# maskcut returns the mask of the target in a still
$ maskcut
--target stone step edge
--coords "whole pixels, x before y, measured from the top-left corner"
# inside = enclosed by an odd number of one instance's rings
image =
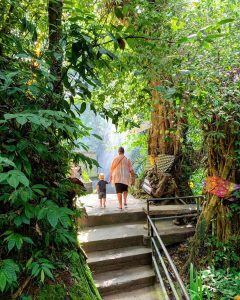
[[[126,300],[133,299],[137,300],[139,299],[138,297],[139,295],[141,299],[148,300],[165,299],[165,298],[162,291],[160,286],[159,283],[155,283],[157,284],[145,287],[140,288],[133,291],[122,291],[117,294],[118,295],[111,294],[104,297],[104,300],[118,300],[122,299]],[[150,296],[149,294],[150,292]]]
[[[146,215],[143,210],[135,212],[133,211],[125,213],[110,213],[102,215],[87,215],[86,217],[78,219],[78,224],[79,230],[82,226],[82,228],[100,226],[114,225],[118,224],[131,223],[141,222],[145,221],[146,217]]]
[[[131,222],[126,221],[122,223],[118,224],[119,223],[115,224],[97,225],[92,227],[91,225],[91,227],[83,226],[85,227],[80,230],[83,232],[90,230],[93,230],[93,227],[97,229],[109,229],[110,226],[112,231],[113,229],[114,231],[114,228],[120,227],[122,228],[123,226],[134,225],[140,225],[144,226],[144,225],[147,221],[146,217],[144,220],[135,221]]]
[[[142,255],[147,254],[151,254],[152,252],[151,248],[142,246],[137,247],[135,246],[131,247],[119,248],[103,251],[105,250],[103,250],[92,252],[90,253],[88,257],[87,263],[90,264],[97,262],[99,263],[112,260],[116,260],[123,259],[129,257]],[[136,254],[131,252],[135,250],[141,251]],[[114,255],[120,254],[121,253],[124,255],[114,257]],[[99,260],[98,255],[105,259],[103,259]],[[116,251],[115,254],[111,253],[107,253],[110,252],[114,252],[112,251]],[[119,253],[116,252],[119,251]]]
[[[130,292],[131,291],[142,289],[142,288],[152,286],[155,284],[155,276],[151,277],[148,277],[130,281],[131,282],[126,282],[121,284],[112,286],[112,288],[104,288],[98,287],[98,289],[100,293],[100,295],[105,297],[106,296],[115,295],[113,294],[117,295],[123,291],[125,289],[126,289]]]
[[[91,252],[101,251],[115,249],[116,247],[120,249],[120,248],[124,248],[128,246],[138,246],[136,245],[142,246],[143,244],[143,235],[134,235],[130,236],[111,239],[97,240],[81,243],[81,246],[87,254]],[[116,244],[117,243],[119,245],[113,245],[114,243]]]
[[[125,270],[133,267],[151,265],[152,261],[152,252],[150,248],[145,248],[149,250],[147,251],[137,251],[139,252],[135,254],[132,252],[126,253],[125,252],[123,256],[117,257],[110,256],[105,258],[101,260],[97,260],[97,257],[89,261],[89,259],[87,262],[93,274],[105,273],[110,271],[119,270]]]
[[[95,276],[94,275],[94,279],[97,285],[99,286],[99,281],[106,281],[111,280],[115,278],[118,278],[118,281],[115,283],[119,283],[119,279],[123,281],[123,282],[128,280],[129,279],[129,275],[134,279],[139,278],[152,276],[155,276],[154,269],[152,266],[136,266],[131,268],[125,273],[121,273],[121,275],[119,275],[119,270],[106,272],[105,273],[104,277],[103,274]]]
[[[112,212],[110,211],[103,214],[104,213],[94,214],[90,214],[92,213],[88,214],[86,213],[85,217],[88,218],[92,217],[96,217],[113,216],[125,216],[133,214],[138,214],[142,215],[144,213],[144,209],[146,208],[142,208],[141,210],[126,210],[122,212],[123,211]]]
[[[139,277],[138,268],[136,267],[137,268],[132,268],[133,274],[137,275],[129,280],[127,275],[126,277],[124,271],[123,274],[124,275],[117,277],[123,280],[121,281],[111,283],[113,284],[105,285],[104,284],[98,282],[97,276],[94,276],[95,282],[98,289],[101,295],[109,295],[114,294],[120,291],[122,292],[125,287],[128,291],[137,289],[152,285],[155,283],[155,275],[154,271],[149,269],[147,270],[147,274],[142,274],[140,275],[144,275]],[[110,272],[105,272],[109,274],[109,280],[111,280],[113,276],[114,272],[114,271]]]

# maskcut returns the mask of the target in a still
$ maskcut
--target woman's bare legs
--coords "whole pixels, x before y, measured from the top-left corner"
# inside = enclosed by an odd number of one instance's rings
[[[117,193],[117,196],[119,204],[119,208],[123,209],[122,208],[122,193]]]
[[[103,205],[105,209],[106,206],[106,198],[103,198]]]
[[[126,191],[124,192],[123,193],[124,204],[126,207],[127,203],[127,200],[128,192]]]

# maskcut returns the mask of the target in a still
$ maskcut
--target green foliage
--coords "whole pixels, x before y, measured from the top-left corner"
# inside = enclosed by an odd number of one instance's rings
[[[69,195],[75,187],[67,180],[71,162],[85,164],[92,168],[97,162],[76,151],[77,146],[76,141],[90,134],[90,129],[83,124],[79,118],[84,109],[85,103],[79,109],[75,99],[82,103],[89,101],[91,109],[96,113],[96,109],[91,99],[92,88],[101,85],[97,75],[99,69],[115,56],[97,42],[102,38],[102,27],[95,21],[96,17],[93,13],[88,13],[74,1],[66,1],[63,9],[68,18],[63,18],[62,35],[57,41],[56,49],[62,48],[62,53],[48,48],[49,37],[47,15],[48,9],[46,1],[32,1],[29,7],[29,1],[18,1],[5,0],[0,3],[1,12],[0,33],[0,155],[0,226],[1,284],[0,288],[3,298],[9,290],[12,294],[25,277],[30,275],[40,284],[47,279],[54,279],[62,259],[61,251],[75,249],[77,244],[75,218],[80,213],[73,209],[72,200]],[[52,71],[56,66],[62,71],[62,77]],[[75,3],[78,11],[76,12],[70,2]]]
[[[13,289],[17,284],[17,275],[19,272],[20,271],[18,265],[11,259],[5,259],[0,262],[0,289],[2,293],[5,290]]]
[[[82,175],[84,182],[89,182],[89,176],[87,171],[85,170],[83,170]]]
[[[148,83],[154,80],[159,81],[157,90],[175,112],[177,120],[188,119],[190,128],[187,140],[200,152],[203,141],[214,146],[217,151],[224,144],[229,145],[229,137],[233,139],[233,161],[240,162],[239,139],[239,23],[239,7],[236,1],[160,1],[134,0],[124,5],[113,3],[113,10],[109,9],[104,1],[88,1],[66,0],[63,6],[63,22],[61,35],[54,50],[48,48],[49,38],[47,14],[47,1],[23,1],[2,0],[0,4],[0,164],[0,226],[2,233],[0,239],[1,269],[1,293],[14,292],[22,278],[31,274],[40,282],[53,277],[62,260],[61,251],[69,251],[76,247],[76,231],[74,218],[79,212],[73,211],[69,192],[73,187],[66,178],[69,174],[70,162],[81,163],[93,166],[96,162],[77,152],[75,148],[87,149],[81,140],[90,134],[90,130],[81,120],[81,115],[88,107],[94,114],[98,113],[106,119],[111,119],[113,124],[120,124],[120,128],[130,128],[149,118],[155,103],[151,103],[151,92],[155,91]],[[84,268],[80,273],[74,269],[76,278],[87,283],[86,288],[88,295],[98,292],[91,290],[94,286],[88,269]],[[223,157],[227,157],[223,150],[223,155],[216,155],[215,160],[220,166]],[[60,76],[52,71],[56,66],[62,71]],[[82,267],[85,263],[79,260]],[[231,254],[231,262],[235,261]]]
[[[187,135],[187,139],[188,143],[190,143],[195,151],[201,151],[203,143],[203,132],[201,128],[200,120],[194,117],[194,116],[191,112],[189,113],[188,114],[188,124],[190,125],[188,129]]]
[[[190,266],[190,276],[189,285],[189,289],[191,300],[203,300],[203,290],[201,273],[197,273],[199,272],[196,270],[195,271],[192,263]]]
[[[66,253],[66,256],[69,260],[71,264],[71,270],[74,278],[77,279],[78,284],[74,286],[70,293],[71,299],[74,300],[80,299],[85,300],[93,300],[91,299],[101,300],[101,297],[96,287],[95,287],[91,272],[88,266],[81,255],[80,255],[74,251],[73,251]]]
[[[40,293],[37,297],[37,300],[43,300],[47,299],[51,300],[55,300],[59,299],[60,300],[64,300],[66,297],[66,291],[64,287],[59,284],[55,284],[53,285],[46,285],[41,289]]]
[[[11,231],[7,231],[2,235],[4,236],[8,236],[2,241],[7,243],[7,247],[9,252],[15,247],[19,250],[20,250],[24,242],[31,244],[33,244],[33,242],[31,238],[20,235],[22,234],[15,233]]]
[[[101,300],[101,298],[96,288],[95,288],[91,273],[88,267],[81,254],[80,254],[73,250],[72,250],[63,254],[62,258],[65,264],[66,263],[68,267],[62,265],[63,270],[60,271],[58,277],[58,281],[42,286],[36,298],[38,300],[48,299],[52,300],[65,299],[67,298],[73,300],[90,300],[94,299],[97,300]],[[41,259],[37,261],[41,264],[42,268],[47,265],[47,269],[51,269],[51,265],[47,262],[43,261]],[[39,266],[38,268],[34,266],[35,270],[39,270]],[[31,266],[32,262],[29,262],[29,266]],[[44,273],[48,273],[44,271]],[[71,282],[71,284],[68,283]]]
[[[64,287],[59,284],[55,284],[53,285],[46,285],[41,289],[40,293],[37,297],[38,300],[43,300],[47,299],[51,300],[55,300],[59,299],[60,300],[64,300],[66,297],[66,291]]]
[[[213,236],[214,237],[209,238],[208,245],[212,251],[208,254],[211,259],[212,264],[217,268],[221,268],[222,266],[226,266],[226,268],[230,266],[235,267],[233,266],[238,266],[240,263],[240,237],[236,235],[235,236],[231,236],[227,242],[222,242],[218,240],[217,239],[217,238]]]
[[[193,195],[201,195],[202,193],[204,180],[206,176],[206,172],[204,168],[199,168],[191,175],[190,179],[189,184],[193,192]]]
[[[239,294],[240,284],[239,270],[234,268],[227,270],[221,269],[216,269],[213,267],[209,267],[209,268],[198,273],[194,268],[192,264],[190,266],[190,279],[189,290],[191,298],[193,300],[207,299],[212,300],[227,300],[232,299]]]
[[[240,275],[239,270],[238,270],[234,268],[228,270],[224,269],[216,269],[212,267],[201,272],[203,280],[204,285],[203,285],[206,290],[205,295],[208,295],[208,299],[219,300],[225,300],[234,299],[235,296],[239,295],[240,287]]]
[[[39,277],[41,282],[44,282],[46,276],[50,278],[50,279],[54,279],[53,275],[51,271],[52,270],[55,268],[51,263],[50,261],[44,258],[38,257],[36,257],[34,261],[32,257],[27,263],[26,266],[30,273],[33,277]]]
[[[128,151],[131,152],[131,160],[136,174],[137,174],[138,178],[142,179],[144,175],[145,169],[146,164],[148,155],[147,151],[148,145],[148,133],[145,132],[137,134],[133,134],[129,133],[126,139],[127,141],[126,143]]]
[[[147,154],[148,138],[148,134],[147,132],[143,132],[138,134],[133,135],[130,133],[128,134],[127,141],[128,149],[131,151],[135,149],[135,148],[139,148],[139,152],[141,155],[145,155]]]

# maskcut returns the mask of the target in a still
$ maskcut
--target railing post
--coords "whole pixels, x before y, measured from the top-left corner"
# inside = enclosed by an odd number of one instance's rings
[[[152,239],[154,236],[153,228],[154,227],[150,226],[150,231],[151,235],[150,235]]]
[[[149,222],[148,218],[149,214],[149,200],[147,200],[147,224],[148,236],[150,236],[150,233]]]
[[[197,204],[197,220],[199,218],[200,212],[200,199],[198,196],[196,200]]]

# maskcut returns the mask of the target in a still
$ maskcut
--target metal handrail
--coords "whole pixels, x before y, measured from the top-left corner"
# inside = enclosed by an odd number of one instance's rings
[[[171,257],[168,252],[158,232],[154,223],[155,221],[160,220],[180,218],[189,217],[198,217],[200,213],[200,199],[205,198],[205,195],[197,195],[193,196],[189,196],[162,198],[153,198],[147,200],[147,213],[148,233],[151,233],[152,256],[154,268],[159,279],[160,285],[164,294],[165,300],[169,300],[169,296],[167,295],[167,291],[162,278],[159,265],[157,261],[159,261],[168,281],[174,296],[176,300],[180,300],[184,299],[186,300],[190,300],[190,297],[184,284]],[[175,200],[178,199],[182,200],[187,199],[196,199],[197,207],[197,213],[192,213],[180,215],[159,217],[153,213],[154,216],[150,217],[150,203],[166,200]],[[181,295],[179,295],[169,272],[167,268],[164,260],[160,251],[161,248],[172,270],[181,289]],[[160,245],[160,250],[157,244],[157,241]],[[157,257],[154,256],[157,254]]]
[[[190,214],[176,215],[161,217],[151,217],[151,219],[155,221],[160,220],[166,220],[170,219],[183,218],[192,217],[196,217],[198,216],[196,212],[195,214]]]
[[[169,197],[165,198],[163,197],[159,198],[155,198],[147,199],[147,201],[154,201],[152,202],[159,200],[168,200],[183,199],[188,199],[201,197],[200,198],[206,197],[203,195],[191,195],[189,196],[181,196]]]
[[[157,262],[154,256],[152,258],[155,269],[156,272],[160,283],[163,294],[164,294],[165,300],[170,300],[168,296],[167,291],[164,284],[162,277],[160,273],[160,271],[158,267]]]
[[[197,213],[199,216],[200,212],[200,208],[199,199],[204,198],[206,197],[203,195],[194,195],[192,196],[181,196],[173,197],[159,198],[155,198],[147,199],[147,215],[149,215],[150,209],[150,204],[151,202],[155,202],[167,200],[176,200],[180,199],[178,200],[191,199],[196,199],[197,205]]]
[[[179,300],[180,298],[176,291],[176,290],[172,281],[169,273],[164,262],[161,254],[158,248],[155,240],[154,237],[156,237],[170,265],[179,284],[185,298],[185,300],[190,300],[190,297],[184,284],[178,272],[176,267],[169,254],[157,230],[155,225],[152,220],[150,216],[148,214],[147,218],[151,228],[151,238],[152,244],[156,252],[166,275],[176,300]],[[160,271],[154,255],[153,254],[155,264],[154,262],[155,269],[158,275],[158,277],[161,277]],[[162,289],[166,291],[166,289],[164,285],[163,280],[160,280],[160,284],[162,288]],[[168,296],[164,298],[167,300],[170,298]]]
[[[168,280],[168,282],[176,299],[179,300],[180,300],[179,296],[173,282],[169,273],[167,269],[167,267],[160,252],[156,243],[153,237],[151,239],[154,246],[155,250],[157,253],[159,259],[163,268],[165,274]]]

